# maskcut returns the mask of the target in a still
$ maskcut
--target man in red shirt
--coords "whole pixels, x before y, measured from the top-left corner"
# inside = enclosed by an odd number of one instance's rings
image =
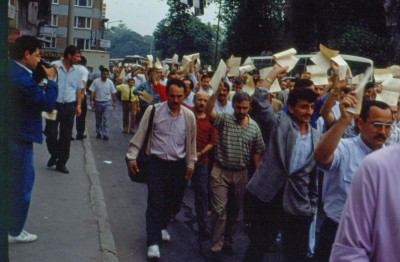
[[[209,95],[203,91],[198,91],[194,97],[194,106],[193,111],[195,115],[197,131],[196,138],[197,156],[198,160],[195,165],[194,173],[191,179],[194,190],[195,198],[195,204],[196,216],[200,237],[204,239],[209,237],[209,233],[206,229],[207,224],[206,222],[206,218],[208,207],[208,153],[217,142],[217,131],[210,123],[208,117],[205,113],[205,108],[209,99]]]

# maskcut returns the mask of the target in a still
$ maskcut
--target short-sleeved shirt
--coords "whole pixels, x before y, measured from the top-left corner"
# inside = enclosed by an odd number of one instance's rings
[[[325,172],[323,184],[323,194],[324,210],[327,216],[335,222],[339,223],[343,209],[352,180],[355,173],[359,167],[362,161],[372,150],[364,143],[359,135],[353,138],[341,139],[337,147],[334,152],[333,161],[329,166],[319,165],[320,168]]]
[[[75,66],[79,72],[82,78],[82,82],[83,81],[87,82],[89,77],[89,72],[87,68],[85,66],[81,65],[75,65]]]
[[[243,127],[236,122],[234,115],[223,113],[217,113],[216,119],[214,120],[213,125],[218,129],[218,137],[215,157],[218,164],[224,168],[236,170],[242,170],[248,167],[250,163],[251,157],[254,153],[262,153],[265,147],[261,132],[256,122],[249,117],[249,121],[247,125]]]
[[[95,93],[95,98],[94,100],[98,102],[103,102],[110,101],[112,98],[112,94],[114,94],[117,92],[112,81],[108,78],[104,81],[103,82],[101,78],[96,78],[92,83],[89,89],[91,91]]]
[[[79,71],[75,65],[70,68],[68,73],[63,64],[61,60],[51,63],[56,66],[57,72],[57,77],[55,81],[58,85],[58,90],[57,103],[70,103],[76,101],[76,94],[77,90],[83,88],[82,77]]]

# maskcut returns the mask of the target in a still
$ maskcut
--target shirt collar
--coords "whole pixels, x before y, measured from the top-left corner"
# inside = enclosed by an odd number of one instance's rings
[[[31,75],[33,74],[32,70],[31,70],[27,67],[23,65],[15,60],[14,60],[16,63],[24,69]]]
[[[165,106],[169,114],[172,116],[171,110],[170,109],[168,105],[168,102],[165,102]],[[179,115],[182,115],[183,113],[182,105],[179,111]]]
[[[361,149],[367,154],[371,153],[372,151],[372,149],[367,146],[362,140],[360,135],[357,135],[356,140]]]
[[[301,136],[300,134],[300,130],[296,123],[295,124],[294,120],[292,120],[292,124],[296,131],[298,131],[299,135],[300,136]],[[309,123],[307,129],[307,134],[302,137],[307,136],[311,133],[311,128],[312,128]]]

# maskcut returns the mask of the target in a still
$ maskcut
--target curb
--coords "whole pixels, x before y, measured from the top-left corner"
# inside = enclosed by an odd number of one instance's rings
[[[87,138],[82,140],[83,145],[85,152],[84,154],[85,158],[85,171],[88,176],[89,180],[89,192],[91,203],[92,210],[94,214],[97,221],[98,226],[100,249],[102,253],[102,262],[119,262],[116,249],[113,235],[111,230],[111,226],[109,222],[109,218],[100,182],[93,155],[90,140],[88,135]]]

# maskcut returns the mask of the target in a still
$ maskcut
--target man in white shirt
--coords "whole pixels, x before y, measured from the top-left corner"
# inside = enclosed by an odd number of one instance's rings
[[[96,123],[96,138],[100,139],[109,140],[109,134],[108,123],[110,116],[112,108],[115,109],[116,105],[116,90],[112,81],[108,79],[109,71],[107,68],[103,68],[101,72],[101,78],[95,79],[89,89],[91,91],[90,98],[90,105],[95,107]]]

